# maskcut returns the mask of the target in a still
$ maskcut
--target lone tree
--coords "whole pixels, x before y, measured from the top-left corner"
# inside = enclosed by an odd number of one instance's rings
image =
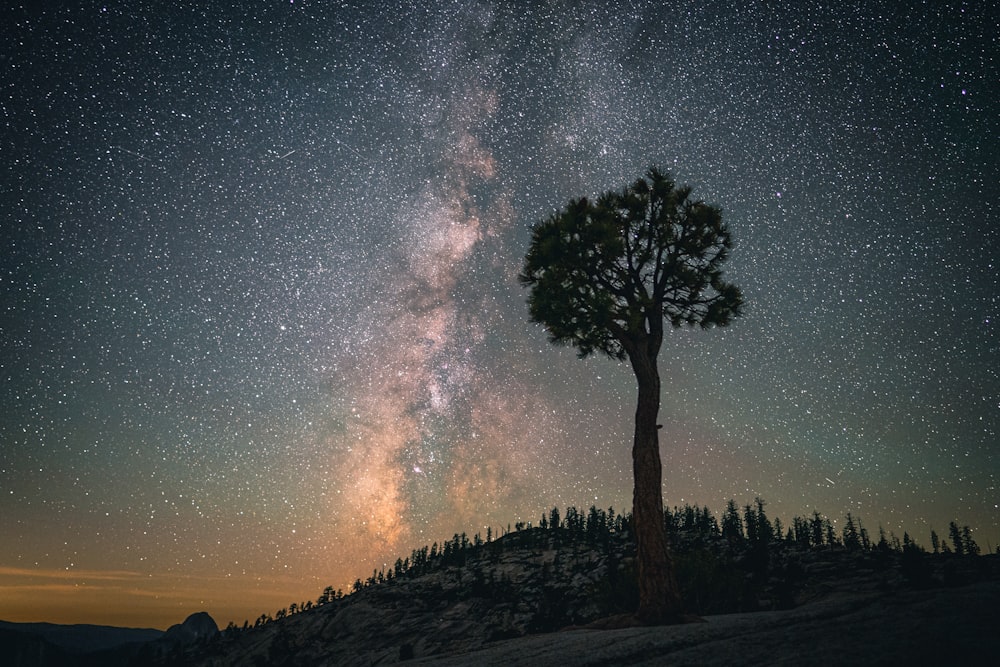
[[[593,202],[585,198],[571,200],[566,208],[534,226],[520,281],[531,289],[528,301],[531,320],[545,326],[553,343],[575,345],[581,359],[599,351],[616,360],[629,359],[639,387],[632,454],[634,477],[633,514],[639,572],[638,622],[652,624],[680,622],[683,608],[667,544],[663,518],[662,475],[657,422],[661,387],[657,364],[666,322],[674,326],[724,326],[741,313],[742,296],[738,287],[723,280],[722,268],[731,247],[730,235],[718,208],[691,198],[689,186],[676,186],[670,175],[653,167],[639,180],[619,192],[607,192]]]

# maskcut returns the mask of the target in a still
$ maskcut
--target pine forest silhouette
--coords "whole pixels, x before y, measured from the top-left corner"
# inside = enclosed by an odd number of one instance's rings
[[[742,507],[731,499],[719,519],[708,508],[689,505],[664,510],[664,527],[676,559],[677,577],[686,608],[694,614],[715,614],[760,610],[758,597],[768,585],[772,608],[794,607],[793,594],[809,577],[783,555],[811,553],[867,559],[875,570],[898,567],[907,585],[914,588],[953,584],[946,569],[943,581],[933,579],[930,558],[954,559],[978,556],[982,553],[969,526],[950,522],[946,538],[930,530],[930,552],[905,531],[901,538],[879,526],[873,536],[860,518],[848,512],[839,531],[828,516],[814,510],[810,516],[794,516],[788,525],[767,515],[764,502],[760,497]],[[315,600],[297,602],[239,625],[231,621],[221,637],[232,637],[298,613],[347,600],[353,594],[434,573],[453,571],[470,580],[464,595],[507,601],[519,595],[515,584],[492,567],[505,553],[517,550],[548,550],[556,552],[574,547],[595,550],[607,556],[610,563],[606,576],[590,592],[606,615],[633,611],[639,595],[631,514],[591,506],[585,513],[570,505],[562,513],[555,506],[535,523],[519,521],[495,531],[490,526],[484,534],[455,533],[451,538],[415,549],[389,567],[374,570],[366,579],[357,578],[347,590],[328,585]],[[539,609],[538,621],[530,630],[540,632],[555,630],[580,619],[561,618],[550,610]]]

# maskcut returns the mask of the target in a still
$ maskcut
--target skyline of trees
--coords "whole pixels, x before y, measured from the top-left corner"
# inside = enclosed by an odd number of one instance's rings
[[[950,557],[981,556],[982,550],[975,540],[970,526],[950,521],[948,539],[943,538],[931,527],[929,534],[931,549],[930,553],[905,531],[901,538],[879,526],[877,540],[873,540],[860,519],[848,511],[839,532],[830,517],[815,510],[807,517],[795,515],[786,531],[780,518],[770,519],[764,509],[767,503],[757,496],[753,502],[738,506],[734,499],[729,500],[719,521],[707,506],[676,506],[664,509],[664,528],[667,534],[684,540],[686,546],[699,541],[716,539],[744,554],[750,571],[760,574],[768,569],[771,547],[802,550],[835,550],[865,554],[898,554],[912,558],[927,554]],[[257,628],[280,619],[343,600],[351,594],[400,579],[412,578],[450,567],[463,567],[483,549],[500,549],[491,554],[495,559],[508,545],[503,540],[514,539],[508,548],[539,547],[543,540],[554,539],[553,545],[558,547],[561,536],[570,541],[582,539],[594,546],[607,548],[613,539],[630,539],[632,527],[631,513],[617,513],[612,506],[605,510],[592,505],[585,513],[570,505],[561,512],[556,506],[541,514],[538,523],[519,521],[495,531],[488,525],[485,536],[478,532],[469,538],[467,533],[455,533],[451,538],[413,549],[408,557],[399,556],[393,564],[377,568],[365,579],[357,578],[346,593],[343,588],[325,587],[315,602],[309,600],[291,604],[271,614],[266,612],[240,626],[231,621],[225,630],[235,632]],[[1000,554],[999,544],[992,553]]]

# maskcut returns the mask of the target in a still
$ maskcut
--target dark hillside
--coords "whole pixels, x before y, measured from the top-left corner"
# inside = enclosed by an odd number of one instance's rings
[[[529,638],[633,611],[637,591],[634,554],[627,518],[592,510],[587,517],[571,508],[561,520],[557,512],[540,522],[544,527],[521,526],[493,541],[456,535],[452,540],[415,551],[390,571],[376,572],[346,597],[327,589],[318,601],[294,605],[239,628],[231,625],[219,638],[184,656],[184,661],[197,665],[369,664],[495,651],[523,639],[529,646],[558,645],[573,636],[585,644],[594,631],[559,632],[557,640]],[[902,627],[885,618],[886,636],[907,636],[921,625],[913,615],[934,607],[933,600],[976,599],[980,611],[999,608],[1000,557],[927,553],[906,538],[906,547],[892,538],[845,544],[815,520],[815,534],[807,521],[798,519],[784,538],[754,511],[748,512],[752,529],[724,532],[707,510],[684,508],[668,517],[681,585],[691,611],[709,618],[708,626],[718,628],[720,623],[794,622],[806,633],[823,633],[820,620],[828,615],[831,626],[859,622],[869,625],[883,612],[908,621]],[[613,632],[653,633],[658,637],[718,638],[714,630],[677,627]],[[966,635],[977,635],[982,626],[967,617],[962,621]],[[518,662],[516,645],[506,657],[501,660]],[[941,622],[948,622],[950,610],[940,610]],[[755,642],[752,632],[740,641]],[[543,660],[541,653],[526,662]]]

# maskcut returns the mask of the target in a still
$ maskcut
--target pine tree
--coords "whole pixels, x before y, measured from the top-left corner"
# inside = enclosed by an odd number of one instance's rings
[[[693,531],[696,525],[696,512],[694,507],[686,503],[680,514],[682,518],[681,527],[686,531]]]
[[[752,507],[749,504],[744,507],[744,520],[747,540],[752,544],[756,544],[759,540],[759,534],[757,518]]]
[[[955,521],[949,523],[949,534],[951,538],[953,551],[956,555],[961,556],[965,555],[965,546],[963,537],[960,529]]]
[[[976,542],[973,539],[971,535],[971,530],[969,526],[965,525],[962,530],[962,541],[965,554],[970,555],[980,555],[980,548]]]
[[[765,503],[759,496],[755,498],[757,528],[760,541],[765,545],[771,542],[774,534],[772,526],[765,513],[764,508]]]
[[[794,540],[800,547],[808,549],[813,544],[810,529],[809,521],[804,518],[796,516],[793,519]]]
[[[850,512],[848,511],[842,533],[842,540],[845,548],[849,551],[856,551],[861,549],[861,543],[857,528],[854,523],[854,520]]]
[[[814,510],[812,518],[810,522],[811,538],[812,544],[817,547],[823,546],[824,540],[824,522],[822,517],[819,512]]]
[[[675,622],[681,617],[682,603],[666,538],[662,494],[662,470],[657,423],[661,387],[657,359],[663,342],[665,322],[673,326],[725,326],[741,313],[742,297],[739,288],[723,279],[723,269],[732,241],[719,209],[691,198],[691,188],[677,187],[669,175],[652,167],[643,178],[619,192],[607,192],[594,203],[584,198],[571,201],[566,208],[534,226],[520,281],[532,289],[528,300],[531,320],[545,326],[553,343],[575,345],[581,358],[599,352],[619,361],[629,360],[638,390],[632,453],[634,484],[632,519],[637,548],[640,599],[637,617],[645,623]]]
[[[876,546],[877,551],[882,552],[887,552],[891,550],[886,534],[882,526],[880,524],[879,529],[879,538],[878,542]]]
[[[828,517],[824,521],[824,528],[826,540],[827,545],[831,546],[835,546],[837,543],[835,532],[832,524]]]

